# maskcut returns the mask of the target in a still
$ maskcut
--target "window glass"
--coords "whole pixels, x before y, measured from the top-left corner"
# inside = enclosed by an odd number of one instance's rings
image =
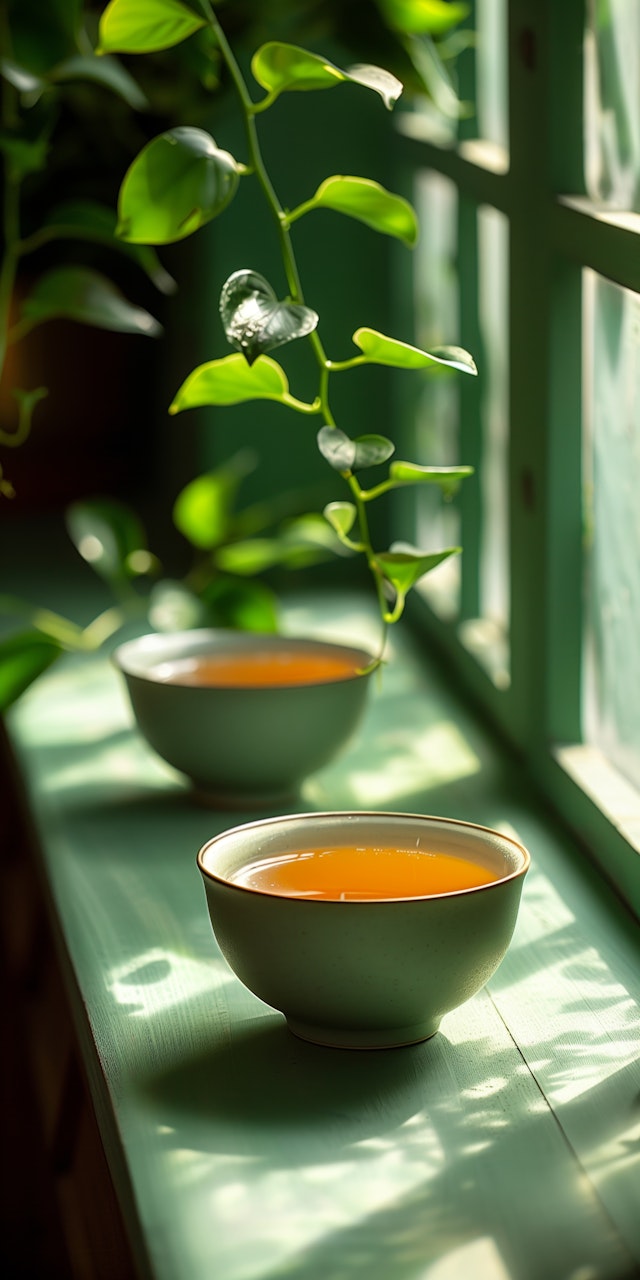
[[[475,17],[476,43],[476,100],[478,133],[480,137],[506,149],[509,144],[507,70],[507,9],[506,0],[476,0]]]
[[[640,212],[640,4],[635,0],[587,0],[587,18],[585,36],[585,171],[588,194],[595,200],[615,208]]]
[[[509,561],[508,390],[508,220],[494,208],[483,206],[478,211],[478,317],[482,358],[480,377],[482,439],[478,478],[481,491],[481,511],[479,535],[479,591],[480,617],[466,622],[463,632],[465,643],[474,650],[498,687],[509,685],[509,660],[508,641],[510,608]]]
[[[619,287],[591,271],[584,271],[584,422],[583,431],[586,568],[583,695],[583,727],[586,740],[602,749],[623,773],[640,788],[640,415],[640,295]]]
[[[459,343],[458,282],[456,266],[457,246],[457,190],[454,183],[437,173],[429,171],[418,176],[414,198],[423,234],[416,249],[414,283],[417,344],[426,351],[436,346]],[[459,463],[459,398],[456,374],[427,373],[419,384],[415,421],[415,458],[424,464],[441,466]],[[460,517],[455,502],[443,502],[436,485],[414,489],[416,544],[428,551],[460,544]],[[459,608],[460,560],[453,556],[427,576],[421,585],[434,608],[443,615],[455,616]]]

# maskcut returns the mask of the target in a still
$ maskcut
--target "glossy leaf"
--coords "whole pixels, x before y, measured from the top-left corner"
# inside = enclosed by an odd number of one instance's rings
[[[469,4],[456,2],[456,0],[377,0],[378,5],[387,23],[392,29],[405,34],[422,34],[443,35],[464,20],[470,10]]]
[[[342,472],[361,470],[368,467],[378,465],[387,460],[395,450],[394,444],[384,436],[373,434],[363,435],[352,439],[338,428],[325,426],[318,433],[317,439],[319,450],[333,468]]]
[[[391,583],[398,594],[404,596],[424,576],[452,555],[460,552],[460,547],[446,549],[440,552],[427,554],[412,550],[392,550],[377,555],[376,559],[382,570],[386,579]]]
[[[391,464],[389,474],[395,485],[435,484],[441,488],[446,498],[452,497],[459,487],[462,480],[473,474],[474,469],[469,466],[436,467],[424,466],[399,460]]]
[[[340,538],[346,538],[353,527],[357,516],[357,510],[354,504],[346,501],[334,501],[324,506],[324,516]]]
[[[54,318],[64,318],[109,330],[158,337],[163,328],[147,311],[130,303],[108,279],[93,269],[77,266],[52,268],[38,280],[22,305],[21,318],[31,327]]]
[[[24,692],[63,652],[62,646],[52,639],[35,630],[29,630],[0,639],[0,712],[6,711]]]
[[[65,513],[67,531],[80,555],[102,578],[111,584],[119,584],[136,576],[139,572],[138,565],[146,574],[149,558],[138,559],[136,553],[147,551],[147,541],[144,528],[136,513],[125,504],[112,498],[73,503]]]
[[[353,340],[370,362],[387,366],[403,368],[426,368],[433,365],[443,365],[466,373],[477,374],[477,369],[474,361],[470,354],[461,348],[453,346],[439,347],[430,352],[425,351],[369,328],[359,328],[353,335]]]
[[[178,44],[205,25],[204,18],[177,0],[111,0],[100,18],[98,53],[116,52],[133,54],[163,50]]]
[[[135,110],[141,111],[149,108],[148,100],[131,74],[114,57],[104,57],[76,55],[56,65],[50,73],[50,79],[55,83],[62,83],[76,80],[93,82],[114,93]]]
[[[325,425],[319,431],[317,435],[317,443],[320,452],[331,467],[338,471],[343,472],[351,470],[356,454],[355,442],[339,428]]]
[[[401,95],[403,86],[391,73],[379,67],[366,65],[351,67],[346,70],[337,67],[327,59],[294,45],[274,41],[264,44],[254,55],[250,66],[257,82],[272,95],[285,91],[304,91],[328,89],[342,82],[355,82],[378,92],[389,109]]]
[[[304,207],[305,211],[311,208],[329,208],[357,219],[375,230],[399,239],[411,248],[416,243],[418,236],[418,225],[415,212],[407,200],[388,191],[378,183],[370,179],[358,177],[334,175],[323,181],[312,199]]]
[[[316,328],[319,318],[316,312],[305,306],[286,301],[279,301],[268,281],[258,273],[244,269],[235,272],[225,283],[221,292],[219,309],[226,336],[230,344],[240,350],[250,366],[264,352],[306,335]]]
[[[277,363],[268,356],[259,357],[250,367],[242,355],[234,354],[198,366],[187,378],[180,388],[169,409],[169,414],[175,414],[183,410],[208,405],[232,405],[256,399],[265,399],[283,402],[288,394],[288,383],[285,373]]]
[[[252,468],[252,462],[248,451],[237,455],[226,464],[197,477],[186,485],[177,497],[173,509],[173,520],[176,527],[191,544],[203,550],[210,550],[221,542],[228,535],[231,524],[233,503],[241,480]]]
[[[240,177],[235,160],[229,153],[218,148],[213,138],[203,130],[186,125],[166,131],[149,142],[133,161],[126,174],[119,192],[117,233],[126,241],[145,244],[168,244],[187,237],[223,211],[234,196]]]
[[[52,238],[66,239],[71,238],[105,244],[136,262],[160,292],[171,295],[176,289],[176,283],[160,261],[155,249],[146,245],[129,244],[116,237],[116,217],[112,208],[90,200],[64,201],[50,210],[43,224],[50,231]]]

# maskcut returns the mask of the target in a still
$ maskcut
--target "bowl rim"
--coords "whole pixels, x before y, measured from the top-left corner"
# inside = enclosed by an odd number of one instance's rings
[[[196,864],[205,882],[209,880],[228,889],[257,897],[292,901],[322,908],[350,907],[361,908],[390,904],[425,903],[480,893],[509,882],[524,878],[531,866],[531,856],[527,848],[518,840],[512,836],[485,825],[450,817],[404,811],[380,810],[327,810],[275,815],[234,825],[209,838],[198,850]],[[277,825],[288,821],[346,817],[372,819],[379,817],[423,821],[439,825],[460,828],[497,837],[512,846],[521,855],[522,865],[513,871],[483,884],[432,894],[371,898],[350,898],[347,902],[336,899],[308,898],[291,894],[281,894],[232,881],[206,867],[204,861],[208,848],[239,832]]]
[[[299,684],[276,683],[263,686],[249,686],[228,684],[196,686],[200,694],[208,690],[240,691],[245,692],[255,690],[266,691],[349,683],[355,679],[359,680],[371,674],[367,669],[375,663],[375,656],[371,649],[347,641],[343,642],[317,636],[282,633],[243,631],[220,627],[209,627],[166,632],[148,632],[120,643],[111,653],[111,660],[116,669],[127,678],[132,677],[154,686],[165,686],[193,689],[192,685],[173,680],[161,681],[150,674],[149,663],[163,659],[169,661],[191,656],[203,651],[208,644],[224,649],[227,644],[237,648],[248,649],[266,647],[276,650],[295,649],[299,651],[329,651],[356,659],[359,665],[353,673],[335,678],[327,677]],[[178,650],[185,645],[185,654],[165,652],[173,646]]]

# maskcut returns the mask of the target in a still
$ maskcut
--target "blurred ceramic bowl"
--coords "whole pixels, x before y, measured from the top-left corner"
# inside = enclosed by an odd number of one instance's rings
[[[372,663],[372,655],[361,648],[312,639],[215,629],[202,629],[183,632],[150,634],[124,643],[114,650],[113,661],[124,678],[139,729],[156,753],[190,779],[200,796],[215,806],[240,809],[275,804],[295,796],[301,781],[327,764],[347,743],[359,726],[366,704],[370,676],[361,673]]]
[[[300,813],[248,823],[211,838],[197,854],[212,928],[223,956],[242,983],[265,1003],[284,1014],[292,1033],[318,1044],[363,1049],[405,1045],[425,1040],[437,1031],[443,1016],[469,999],[484,985],[503,959],[515,925],[529,854],[518,842],[489,828],[443,818],[381,812]],[[322,897],[329,884],[334,897]]]

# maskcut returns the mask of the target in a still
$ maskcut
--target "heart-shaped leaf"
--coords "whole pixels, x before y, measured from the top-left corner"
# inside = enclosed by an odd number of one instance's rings
[[[409,547],[405,548],[400,544],[395,544],[388,552],[377,554],[376,561],[385,578],[392,585],[396,598],[393,609],[388,617],[389,621],[397,621],[402,613],[406,597],[411,588],[424,576],[453,554],[459,554],[461,547],[449,548],[436,553],[426,554]]]
[[[223,287],[220,298],[220,314],[227,339],[231,345],[241,351],[250,366],[264,352],[306,335],[316,328],[319,318],[316,312],[303,305],[279,300],[269,283],[263,276],[251,270],[241,269],[228,278]]]
[[[0,642],[0,712],[6,711],[23,693],[63,652],[62,646],[52,639],[35,630],[30,630],[3,638]]]
[[[463,479],[473,474],[474,470],[471,466],[439,467],[424,466],[398,460],[391,464],[389,472],[390,478],[396,486],[420,484],[436,484],[441,488],[445,497],[449,498],[454,495]]]
[[[381,464],[391,457],[395,450],[395,445],[386,437],[376,434],[367,434],[356,437],[354,442],[356,447],[355,458],[351,469],[355,471]]]
[[[331,88],[342,82],[354,82],[372,89],[380,95],[389,109],[402,94],[403,85],[389,72],[376,66],[362,65],[350,67],[346,70],[339,68],[326,59],[294,45],[274,41],[264,44],[254,55],[251,66],[256,81],[272,95],[285,91],[306,91]]]
[[[373,180],[360,177],[335,175],[323,180],[312,199],[291,213],[291,220],[313,208],[329,208],[357,219],[375,230],[399,239],[412,248],[418,239],[418,224],[415,212],[407,200],[390,192]]]
[[[71,539],[82,558],[104,579],[111,584],[119,584],[137,575],[139,566],[148,562],[148,556],[138,557],[138,553],[147,551],[147,541],[144,528],[136,513],[125,504],[116,500],[98,499],[93,501],[77,502],[69,507],[65,514],[66,527]]]
[[[190,235],[223,211],[234,196],[239,180],[239,172],[233,156],[218,148],[213,138],[203,130],[187,126],[181,126],[165,132],[146,144],[128,169],[119,192],[117,234],[126,241],[145,244],[164,244],[178,241]]]
[[[334,501],[324,506],[324,516],[341,539],[347,538],[356,520],[357,510],[354,504],[344,501]]]
[[[162,50],[176,45],[205,25],[204,18],[176,0],[111,0],[100,18],[98,53],[114,52],[135,54]]]
[[[376,558],[383,569],[385,576],[398,591],[405,593],[423,576],[452,555],[460,553],[461,547],[448,548],[437,553],[425,553],[413,548],[401,548],[403,544],[395,544],[388,552],[378,554]]]
[[[51,269],[37,281],[21,307],[21,319],[31,328],[40,323],[57,318],[65,318],[108,330],[154,336],[161,334],[162,326],[145,310],[130,303],[108,279],[93,269],[79,266],[67,266]]]
[[[424,368],[434,365],[443,365],[471,374],[478,374],[475,362],[469,353],[458,347],[449,346],[436,348],[430,353],[394,338],[389,337],[369,328],[359,328],[353,335],[353,340],[370,362],[387,366],[405,368]]]
[[[350,471],[355,460],[356,452],[356,443],[339,428],[326,425],[319,430],[317,437],[317,443],[320,452],[331,467],[340,472]]]
[[[332,467],[340,472],[361,470],[385,462],[393,453],[396,446],[384,436],[373,434],[363,435],[352,439],[338,428],[325,426],[318,431],[317,440],[319,450]]]
[[[173,510],[173,520],[176,527],[191,544],[203,550],[210,550],[224,540],[230,529],[233,503],[241,480],[252,468],[252,463],[248,450],[234,456],[228,463],[195,478],[184,487],[176,499]]]
[[[242,355],[235,354],[203,364],[192,371],[178,391],[169,409],[169,414],[175,414],[183,410],[208,405],[232,405],[256,399],[264,399],[286,402],[288,394],[288,382],[284,372],[278,363],[267,356],[261,357],[250,367]]]

